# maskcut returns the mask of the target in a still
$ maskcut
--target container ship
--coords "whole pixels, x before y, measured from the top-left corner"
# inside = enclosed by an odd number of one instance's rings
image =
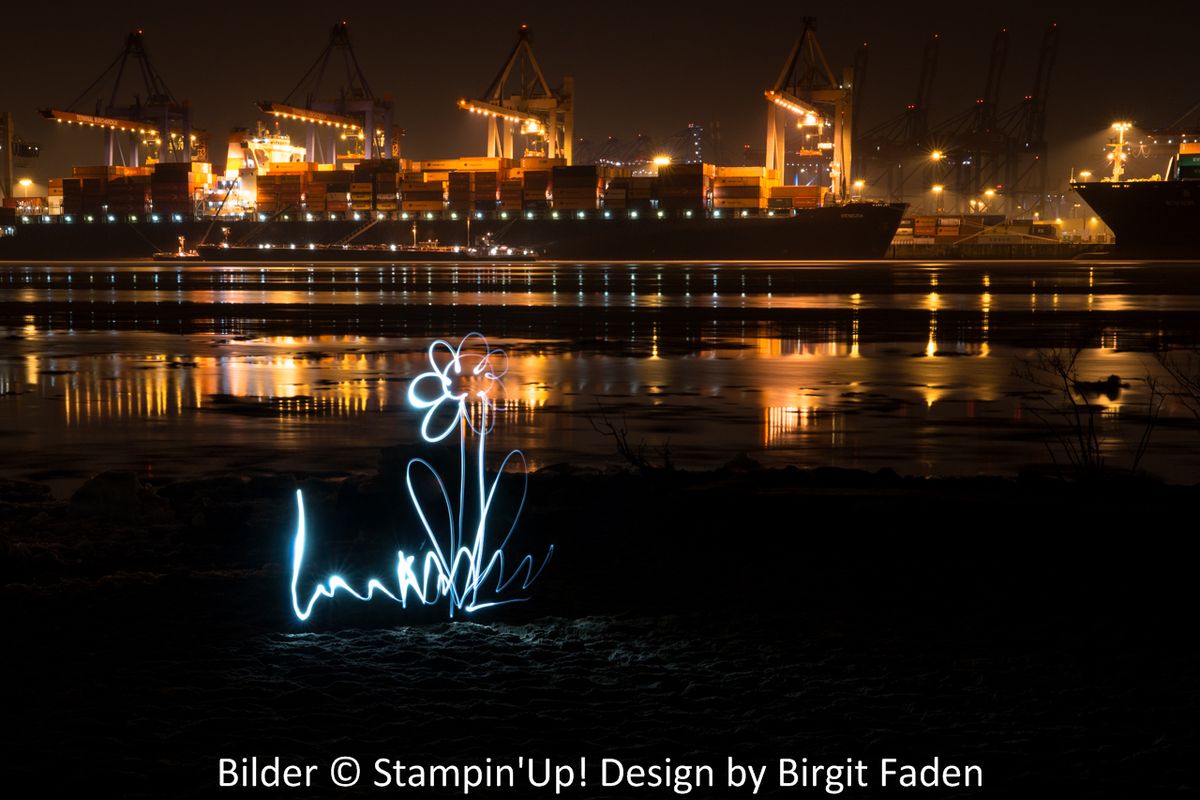
[[[1123,257],[1200,258],[1200,142],[1181,143],[1178,154],[1173,157],[1165,180],[1147,180],[1077,182],[1072,184],[1074,189],[1116,235],[1116,255]]]
[[[419,162],[396,159],[360,161],[347,168],[297,161],[268,162],[266,169],[245,167],[216,178],[207,163],[162,163],[147,167],[77,167],[71,177],[51,181],[47,208],[14,209],[6,236],[0,239],[0,259],[132,259],[149,257],[236,261],[434,261],[484,259],[609,260],[760,260],[871,259],[884,257],[901,221],[903,205],[870,202],[828,203],[826,187],[785,185],[764,167],[721,167],[703,163],[659,165],[652,176],[600,165],[568,165],[556,158],[464,158]]]
[[[904,205],[851,201],[849,121],[853,98],[852,72],[832,73],[815,37],[815,24],[808,19],[782,74],[767,92],[767,144],[763,166],[719,166],[703,161],[698,126],[689,126],[692,144],[674,158],[668,153],[575,161],[574,79],[551,86],[534,56],[525,25],[497,77],[480,97],[458,99],[457,106],[487,124],[487,156],[416,161],[401,157],[392,99],[372,94],[353,54],[346,21],[334,26],[320,58],[283,102],[257,102],[259,113],[273,118],[275,127],[238,130],[231,135],[222,172],[210,166],[208,132],[192,126],[190,105],[169,96],[145,52],[142,30],[132,31],[118,60],[93,86],[112,80],[109,104],[92,114],[75,107],[40,109],[46,120],[104,133],[104,166],[73,168],[72,175],[50,180],[46,198],[22,199],[0,213],[0,259],[58,260],[131,258],[261,260],[452,260],[458,258],[539,258],[557,260],[779,260],[883,258],[899,225]],[[343,87],[329,94],[320,77],[345,61]],[[123,81],[132,72],[147,79],[131,96]],[[284,125],[305,130],[305,143],[292,142]],[[800,158],[809,167],[788,164],[785,154]]]

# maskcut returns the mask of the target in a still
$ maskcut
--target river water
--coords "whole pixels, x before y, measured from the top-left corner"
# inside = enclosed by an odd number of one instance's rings
[[[1146,376],[1165,378],[1157,354],[1182,357],[1196,341],[1200,306],[1200,263],[1034,262],[727,263],[189,266],[146,263],[0,264],[0,475],[47,481],[66,492],[100,468],[128,468],[153,481],[193,474],[362,471],[374,468],[379,447],[413,442],[418,418],[406,407],[407,380],[428,367],[424,350],[430,339],[480,331],[510,356],[495,432],[498,446],[521,447],[534,468],[558,462],[603,466],[620,460],[606,425],[627,429],[630,443],[684,467],[716,467],[743,453],[764,464],[880,468],[921,475],[1007,474],[1066,460],[1059,438],[1048,429],[1065,396],[1043,391],[1022,375],[1022,364],[1051,348],[1078,349],[1078,377],[1084,381],[1117,380],[1087,392],[1098,413],[1102,452],[1111,467],[1131,465],[1151,405]],[[1200,479],[1200,434],[1184,401],[1166,396],[1141,467],[1173,481]]]

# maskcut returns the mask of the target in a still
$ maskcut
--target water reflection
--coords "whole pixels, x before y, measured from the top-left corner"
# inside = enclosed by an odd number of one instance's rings
[[[427,265],[162,268],[156,265],[0,266],[0,317],[7,337],[0,345],[0,432],[19,441],[0,469],[29,475],[41,461],[67,472],[125,461],[158,474],[201,467],[368,469],[378,447],[404,441],[407,377],[419,371],[427,338],[483,329],[510,353],[510,370],[497,421],[498,446],[522,446],[538,461],[611,461],[613,448],[586,420],[600,410],[626,420],[633,435],[652,445],[669,444],[677,462],[711,466],[745,450],[770,463],[830,464],[947,473],[1012,470],[1046,458],[1029,386],[1013,376],[1014,364],[1033,347],[1084,343],[1080,364],[1090,380],[1117,374],[1128,387],[1098,398],[1109,449],[1116,453],[1127,443],[1148,399],[1142,379],[1155,365],[1143,352],[1189,329],[1200,304],[1200,268],[1126,264],[1049,264],[885,265]],[[1152,468],[1194,477],[1193,442],[1178,434],[1152,454]],[[1187,411],[1169,402],[1163,412],[1183,422]]]

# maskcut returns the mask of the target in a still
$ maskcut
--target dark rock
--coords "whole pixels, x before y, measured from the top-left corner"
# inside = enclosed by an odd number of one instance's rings
[[[747,453],[741,452],[722,467],[723,470],[737,473],[756,472],[762,470],[762,465],[757,461],[749,457]]]
[[[72,495],[69,506],[71,517],[116,520],[128,522],[159,522],[168,520],[172,517],[169,503],[155,493],[154,489],[141,483],[132,471],[109,471],[91,478]]]

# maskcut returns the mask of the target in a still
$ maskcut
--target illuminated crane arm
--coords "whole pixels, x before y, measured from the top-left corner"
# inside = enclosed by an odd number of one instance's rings
[[[58,122],[120,131],[145,135],[159,135],[158,129],[145,123],[127,119],[83,114],[67,111],[47,108],[40,110],[41,115],[48,120],[53,120]]]
[[[478,100],[469,100],[465,98],[458,100],[457,105],[461,109],[486,116],[501,118],[513,123],[529,125],[545,126],[547,119],[538,115]]]
[[[257,104],[261,111],[277,118],[294,120],[310,124],[330,126],[336,128],[359,131],[363,129],[361,122],[353,118],[279,103],[262,102]]]
[[[816,106],[802,100],[787,92],[771,90],[767,90],[763,93],[767,100],[792,113],[805,118],[805,124],[814,125],[825,118],[824,112]]]

